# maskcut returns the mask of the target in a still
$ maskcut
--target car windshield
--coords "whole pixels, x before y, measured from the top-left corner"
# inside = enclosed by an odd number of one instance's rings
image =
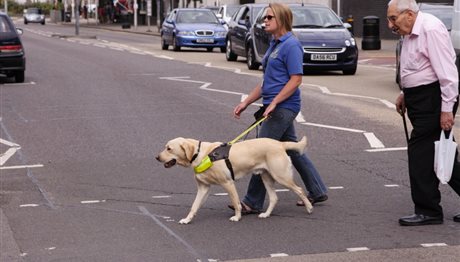
[[[197,11],[196,10],[192,11],[183,11],[178,13],[177,20],[176,18],[177,23],[219,23],[216,16],[212,13],[212,11],[205,10],[201,11],[201,10]]]
[[[227,6],[227,15],[228,17],[232,17],[239,8],[239,6]]]
[[[293,28],[342,28],[343,25],[337,16],[330,9],[317,7],[311,7],[305,8],[291,8],[293,15]]]
[[[42,13],[40,9],[36,8],[30,8],[28,9],[27,10],[27,14],[40,14]]]
[[[13,30],[8,22],[6,17],[4,16],[0,16],[0,33],[8,33],[13,31],[11,30]]]
[[[452,26],[453,13],[454,11],[453,6],[445,6],[441,5],[436,7],[436,6],[424,8],[421,6],[420,10],[425,13],[429,13],[435,16],[441,20],[444,23],[448,30],[451,30]]]

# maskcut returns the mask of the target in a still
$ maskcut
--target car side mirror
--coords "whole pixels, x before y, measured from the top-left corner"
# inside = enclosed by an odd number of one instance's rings
[[[344,27],[347,29],[352,28],[352,25],[349,23],[345,22],[344,24],[343,22]]]
[[[16,28],[16,32],[20,35],[24,34],[23,33],[23,30],[20,28]]]
[[[216,14],[217,18],[221,19],[223,17],[222,14],[218,13],[220,14]]]

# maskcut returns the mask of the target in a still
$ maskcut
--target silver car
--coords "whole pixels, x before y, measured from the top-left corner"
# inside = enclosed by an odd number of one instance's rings
[[[45,25],[45,16],[40,8],[29,8],[25,10],[24,15],[24,24],[33,23],[39,23],[43,25]]]

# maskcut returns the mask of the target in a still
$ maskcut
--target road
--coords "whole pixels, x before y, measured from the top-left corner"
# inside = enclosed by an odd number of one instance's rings
[[[392,103],[399,92],[394,82],[394,69],[389,58],[376,52],[362,53],[356,76],[344,76],[338,73],[304,76],[302,87],[302,111],[297,120],[298,136],[307,135],[309,140],[307,152],[316,165],[329,188],[329,201],[316,205],[312,215],[295,206],[296,196],[279,188],[279,202],[271,218],[261,220],[255,216],[246,216],[238,223],[229,222],[232,211],[227,208],[228,198],[219,186],[213,187],[209,198],[191,224],[182,226],[177,222],[186,215],[195,196],[196,188],[192,171],[179,167],[166,169],[154,159],[169,139],[180,136],[209,141],[231,141],[249,125],[256,106],[250,107],[240,120],[233,119],[230,112],[261,78],[261,71],[248,71],[243,59],[230,64],[218,50],[209,53],[204,50],[162,51],[158,37],[84,28],[80,38],[72,37],[72,27],[50,25],[25,25],[23,39],[27,53],[26,82],[17,85],[1,78],[1,144],[0,180],[2,261],[97,261],[223,261],[253,259],[260,260],[280,256],[287,261],[316,261],[371,261],[375,254],[394,259],[403,258],[431,261],[432,255],[446,254],[443,261],[454,261],[459,254],[460,226],[450,218],[459,211],[458,198],[448,187],[442,186],[445,221],[443,225],[411,228],[399,227],[397,219],[412,212],[407,167],[404,130]],[[249,178],[245,178],[236,183],[241,197],[245,193]]]

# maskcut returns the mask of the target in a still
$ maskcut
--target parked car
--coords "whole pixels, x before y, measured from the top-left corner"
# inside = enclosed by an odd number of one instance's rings
[[[304,50],[303,62],[304,72],[311,71],[329,71],[340,70],[346,75],[353,75],[356,73],[358,61],[358,49],[354,38],[338,16],[328,7],[320,5],[310,4],[290,4],[293,15],[293,32],[299,40]],[[251,31],[251,41],[247,48],[247,64],[249,69],[258,69],[261,64],[263,57],[269,46],[272,36],[265,31],[264,18],[267,9],[263,9],[258,15]]]
[[[256,17],[260,10],[267,6],[267,4],[245,4],[240,6],[239,10],[236,12],[228,24],[228,32],[226,42],[226,57],[227,61],[236,61],[238,56],[247,57],[247,48],[250,42],[250,30],[254,22]]]
[[[16,28],[10,18],[4,13],[0,12],[0,73],[8,77],[15,77],[15,81],[19,83],[24,82],[25,68],[26,63],[25,58],[24,49],[19,35],[22,34],[22,30]]]
[[[39,23],[43,25],[45,25],[45,16],[40,8],[27,8],[23,16],[24,20],[24,24],[33,23]]]
[[[217,14],[219,19],[220,18],[223,19],[227,24],[229,23],[233,15],[239,10],[240,6],[241,5],[225,5],[227,4],[220,6]]]
[[[458,71],[460,77],[460,0],[454,0],[453,7],[454,5],[454,11],[452,23],[451,36],[452,42],[457,56],[456,63]]]
[[[454,9],[452,4],[440,3],[419,3],[419,10],[425,13],[429,13],[435,16],[441,20],[445,25],[448,30],[451,31],[453,26]],[[402,87],[400,85],[400,54],[402,46],[402,42],[403,37],[401,37],[398,42],[396,48],[396,82],[401,90]]]
[[[163,50],[167,50],[170,44],[172,45],[174,51],[179,51],[181,47],[204,48],[211,52],[215,48],[220,48],[221,52],[225,52],[225,39],[227,34],[227,30],[212,11],[208,9],[199,9],[179,8],[171,11],[163,23],[160,31],[161,39],[161,45]]]

